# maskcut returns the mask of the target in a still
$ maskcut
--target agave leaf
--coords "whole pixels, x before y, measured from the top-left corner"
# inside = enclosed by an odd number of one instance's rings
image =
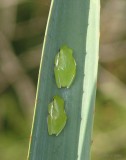
[[[91,133],[93,120],[93,115],[95,96],[96,84],[98,57],[99,31],[99,0],[52,0],[44,41],[41,61],[36,100],[35,111],[32,130],[32,138],[29,150],[28,159],[33,160],[89,160],[90,156],[91,137]],[[69,89],[65,88],[58,89],[55,81],[54,72],[54,67],[55,57],[58,52],[60,48],[63,44],[65,44],[72,48],[77,67],[76,70],[76,76],[73,83]],[[59,95],[64,99],[65,103],[65,109],[67,116],[67,122],[65,127],[61,133],[57,136],[49,136],[47,124],[48,106],[51,100],[55,95]]]

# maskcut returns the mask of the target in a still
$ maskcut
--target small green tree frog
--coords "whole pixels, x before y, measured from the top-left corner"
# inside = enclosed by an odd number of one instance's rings
[[[48,106],[48,112],[49,114],[47,118],[48,130],[49,135],[55,134],[57,136],[62,130],[65,126],[67,120],[67,116],[66,113],[64,109],[64,100],[59,96],[54,96],[53,100]]]
[[[54,71],[56,83],[58,87],[58,88],[65,87],[69,88],[73,81],[75,77],[76,73],[76,64],[75,60],[73,56],[73,50],[67,46],[65,45],[63,45],[60,49],[59,53],[56,55],[55,60],[55,64]]]

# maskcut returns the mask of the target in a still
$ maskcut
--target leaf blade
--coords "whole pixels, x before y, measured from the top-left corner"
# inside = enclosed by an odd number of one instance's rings
[[[90,112],[92,113],[92,108],[89,104],[91,95],[93,97],[91,105],[92,107],[94,103],[95,91],[95,87],[93,88],[95,81],[96,83],[96,76],[98,53],[98,47],[96,50],[94,58],[92,61],[91,65],[88,66],[89,60],[84,57],[88,55],[91,56],[90,51],[90,45],[86,43],[90,41],[87,37],[89,18],[89,9],[91,4],[94,4],[94,0],[82,0],[78,1],[74,0],[65,1],[53,0],[50,11],[49,18],[47,25],[43,47],[41,62],[40,67],[38,89],[37,93],[35,114],[34,125],[32,133],[32,141],[30,147],[28,159],[33,160],[71,160],[76,159],[83,160],[81,159],[88,160],[83,154],[85,150],[84,140],[81,146],[80,144],[81,138],[85,139],[86,133],[87,121]],[[75,58],[77,65],[77,71],[75,79],[70,89],[58,89],[55,83],[54,75],[53,71],[55,58],[55,55],[59,49],[60,46],[65,43],[72,48],[75,54]],[[63,131],[58,137],[53,136],[49,137],[47,129],[47,107],[52,97],[57,94],[61,95],[64,99],[66,103],[66,110],[68,117],[68,122]],[[92,80],[93,80],[93,85],[89,87],[90,93],[85,97],[83,97],[83,91],[85,91],[86,84],[93,73],[94,76]],[[81,123],[81,113],[87,114],[87,119],[83,122],[85,126],[85,131],[83,132],[80,127]],[[88,150],[86,155],[89,159],[89,148],[90,132],[89,137],[87,142],[86,142]],[[90,119],[89,130],[87,130],[91,132],[92,123],[92,119]],[[90,9],[99,15],[96,7]],[[94,30],[95,34],[97,34],[99,27],[97,26]],[[99,21],[99,17],[95,17],[96,19],[92,22],[97,21],[97,25],[98,25]],[[85,99],[87,99],[87,104],[84,103]],[[87,79],[84,78],[89,74]],[[94,38],[97,36],[93,34]],[[98,36],[97,43],[98,43],[99,38]],[[95,39],[91,40],[94,42]],[[92,54],[93,47],[91,51]],[[91,85],[91,80],[89,86]],[[88,92],[88,87],[86,89]],[[79,142],[79,147],[77,146]],[[92,65],[95,64],[95,67]]]

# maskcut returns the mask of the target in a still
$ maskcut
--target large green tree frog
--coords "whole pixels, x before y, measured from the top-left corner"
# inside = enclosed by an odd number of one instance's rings
[[[65,87],[69,88],[73,81],[75,77],[76,71],[76,64],[75,60],[73,56],[73,50],[65,45],[63,45],[60,49],[59,53],[56,55],[55,60],[55,64],[54,71],[56,83],[58,87],[58,88]]]

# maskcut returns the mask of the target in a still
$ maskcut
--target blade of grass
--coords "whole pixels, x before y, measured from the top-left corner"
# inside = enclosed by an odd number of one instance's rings
[[[32,139],[29,150],[28,159],[33,160],[89,160],[90,151],[91,131],[93,118],[93,114],[95,94],[96,77],[97,73],[98,55],[99,31],[99,0],[59,0],[52,0],[44,41],[41,61],[37,93],[34,120],[32,131]],[[77,65],[77,72],[75,80],[70,89],[58,89],[55,82],[53,69],[55,56],[59,49],[62,44],[66,44],[73,49],[74,53],[73,52]],[[65,102],[65,108],[68,118],[67,124],[64,129],[59,136],[49,136],[47,129],[47,118],[48,112],[47,108],[53,96],[57,94],[64,98]]]

